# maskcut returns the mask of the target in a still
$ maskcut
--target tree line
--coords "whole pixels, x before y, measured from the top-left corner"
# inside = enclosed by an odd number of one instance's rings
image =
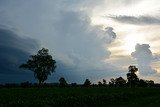
[[[46,82],[44,85],[45,80],[47,80],[48,76],[55,72],[56,66],[56,62],[48,52],[50,50],[43,48],[42,49],[38,51],[36,55],[31,55],[29,59],[28,59],[26,63],[20,65],[19,68],[20,68],[33,71],[34,75],[34,77],[38,80],[38,84],[34,84],[27,82],[22,83],[19,85],[24,86],[26,85],[31,86],[31,85],[34,86],[49,85],[49,83],[47,84]],[[154,86],[154,81],[152,80],[147,80],[139,79],[136,73],[138,70],[138,68],[136,66],[132,65],[128,67],[128,73],[126,74],[127,78],[127,80],[123,79],[125,78],[120,77],[113,79],[115,78],[111,78],[107,85],[107,82],[104,78],[103,80],[98,82],[98,84],[92,84],[89,79],[86,79],[84,82],[83,86],[87,86],[85,87],[92,86],[102,86],[119,87],[149,87]],[[76,83],[68,84],[64,77],[61,77],[57,86],[77,86],[77,84]]]

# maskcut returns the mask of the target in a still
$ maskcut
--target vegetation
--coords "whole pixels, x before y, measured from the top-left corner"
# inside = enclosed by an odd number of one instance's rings
[[[117,88],[97,87],[68,87],[64,88],[56,87],[49,88],[45,87],[46,88],[0,88],[0,94],[1,92],[0,101],[0,106],[3,107],[158,107],[160,104],[160,90],[157,88]]]
[[[134,87],[138,85],[139,80],[136,74],[135,74],[138,70],[139,69],[135,67],[137,66],[129,66],[128,69],[129,69],[129,73],[127,73],[127,75],[128,83],[130,87]]]
[[[126,85],[126,80],[121,77],[115,79],[115,83],[118,87],[122,87]]]
[[[61,77],[59,80],[59,86],[63,87],[68,85],[64,77]]]
[[[48,75],[51,75],[52,71],[53,73],[56,67],[55,65],[56,61],[52,59],[52,56],[48,54],[48,49],[42,48],[42,49],[38,51],[37,55],[31,55],[31,59],[28,60],[26,64],[24,64],[20,65],[20,68],[22,68],[30,70],[34,72],[34,74],[35,78],[39,80],[39,84],[43,83],[48,77]]]
[[[0,107],[31,107],[29,106],[38,107],[154,107],[160,105],[160,85],[154,84],[154,81],[148,80],[139,79],[136,73],[139,69],[137,67],[132,65],[128,67],[127,80],[121,77],[113,78],[110,79],[109,83],[104,79],[96,84],[92,84],[90,80],[86,79],[82,85],[75,83],[68,84],[64,77],[59,78],[59,83],[43,83],[48,77],[51,73],[55,72],[56,65],[56,61],[52,59],[52,56],[48,54],[48,49],[42,48],[36,55],[32,55],[30,59],[24,64],[20,65],[20,69],[21,68],[33,71],[36,79],[38,79],[41,88],[39,88],[39,84],[35,83],[24,82],[20,84],[14,84],[16,83],[10,84],[0,85],[0,94],[1,92],[0,101]]]
[[[56,65],[56,61],[52,59],[52,56],[48,54],[48,49],[42,48],[42,49],[38,51],[37,55],[31,55],[31,59],[28,60],[26,64],[23,64],[18,67],[26,69],[33,71],[34,73],[35,78],[39,80],[39,84],[43,83],[48,77],[49,74],[50,76],[52,72],[55,72]],[[132,87],[145,87],[149,86],[150,87],[154,85],[154,81],[150,80],[144,80],[140,79],[139,81],[138,75],[137,77],[136,73],[138,70],[139,69],[135,67],[137,66],[132,66],[132,65],[128,67],[129,71],[127,74],[127,77],[128,81],[127,81],[121,77],[115,78],[117,79],[111,78],[111,79],[108,86],[113,87]],[[63,86],[68,86],[68,84],[64,78],[65,77],[61,77],[59,80],[59,86],[65,87]],[[98,82],[98,86],[107,86],[107,82],[104,78],[102,82],[100,81]],[[87,87],[91,85],[91,83],[89,79],[86,79],[83,85],[83,86],[87,86]],[[28,83],[23,83],[20,85],[25,86],[23,85],[28,85]],[[70,86],[76,86],[77,84],[76,85],[75,83]]]
[[[84,83],[84,86],[90,86],[91,84],[90,80],[88,79],[86,79]]]

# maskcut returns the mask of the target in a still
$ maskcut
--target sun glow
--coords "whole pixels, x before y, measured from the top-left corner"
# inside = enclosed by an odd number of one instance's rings
[[[127,35],[125,39],[124,37],[124,43],[122,47],[128,54],[132,53],[135,49],[136,44],[138,43],[142,44],[145,43],[145,38],[144,40],[143,36],[139,35]]]
[[[105,26],[106,25],[111,26],[116,29],[113,29],[116,31],[117,37],[115,41],[116,43],[116,40],[121,41],[121,44],[118,46],[120,50],[123,50],[123,52],[126,52],[122,54],[126,54],[129,55],[133,52],[134,52],[136,44],[138,43],[141,44],[147,43],[147,42],[143,33],[141,32],[142,33],[135,31],[137,30],[136,27],[138,26],[130,25],[121,25],[120,27],[120,24],[115,22],[112,22],[114,21],[103,17],[98,17],[99,16],[95,17],[91,17],[91,23],[94,27],[95,24],[95,26],[97,25],[101,25]],[[110,49],[113,50],[111,49],[115,50],[112,46]],[[134,28],[135,32],[132,31]]]

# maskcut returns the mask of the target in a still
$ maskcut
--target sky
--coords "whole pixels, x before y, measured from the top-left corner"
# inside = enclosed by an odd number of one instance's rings
[[[111,78],[121,77],[120,76],[126,79],[126,75],[128,71],[128,65],[135,65],[140,69],[137,73],[138,77],[144,79],[153,80],[160,83],[160,34],[160,0],[0,0],[0,73],[0,83],[9,83],[29,81],[32,82],[36,82],[33,75],[33,72],[24,70],[18,68],[19,65],[26,62],[30,55],[36,54],[37,51],[43,47],[49,49],[49,52],[57,62],[56,72],[49,76],[47,82],[57,82],[60,77],[64,77],[69,83],[76,82],[82,84],[87,77],[93,84],[105,78],[108,82]]]

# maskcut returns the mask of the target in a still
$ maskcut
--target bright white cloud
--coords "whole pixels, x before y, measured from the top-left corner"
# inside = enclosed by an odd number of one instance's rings
[[[151,74],[158,72],[151,67],[152,60],[153,62],[154,57],[150,49],[149,50],[150,46],[147,44],[141,44],[143,45],[137,44],[135,48],[135,52],[132,52],[131,55],[134,59],[135,58],[138,64],[139,69],[140,73],[140,74],[149,75],[153,75]]]

